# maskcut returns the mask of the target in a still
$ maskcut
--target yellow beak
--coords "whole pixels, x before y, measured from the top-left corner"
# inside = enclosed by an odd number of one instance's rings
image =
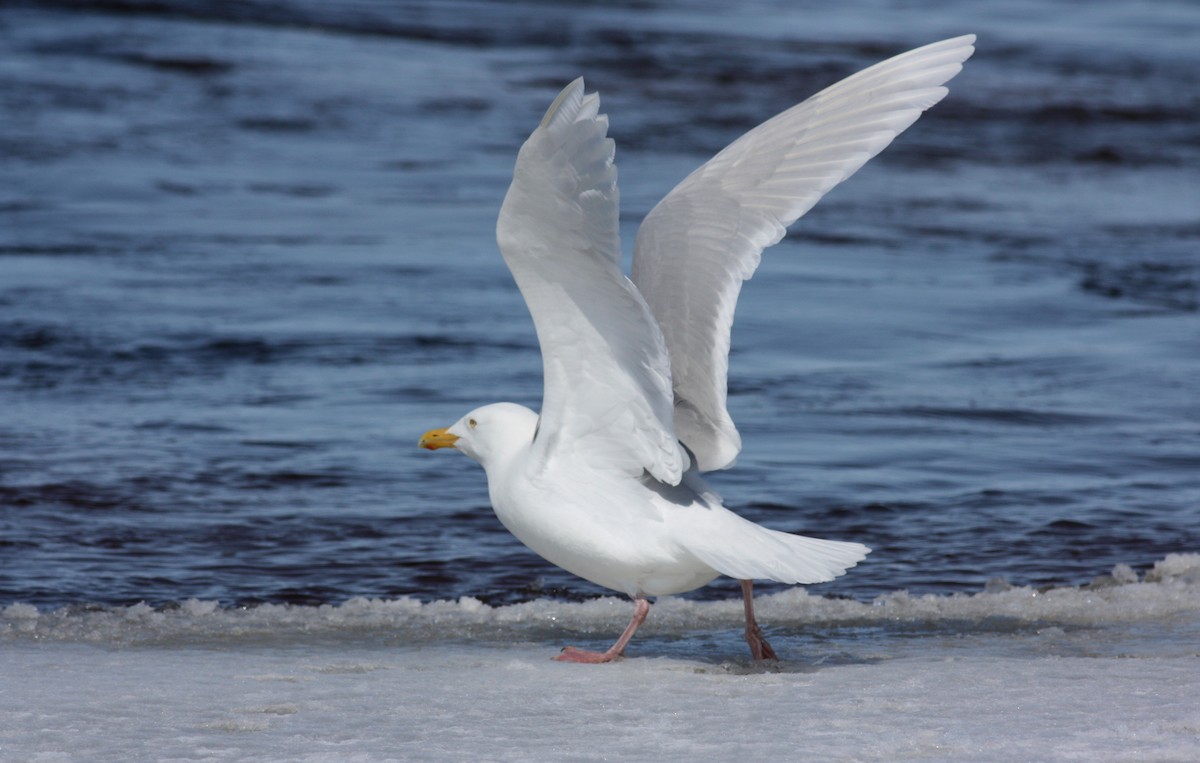
[[[423,435],[418,442],[418,446],[426,449],[433,450],[454,447],[459,437],[448,432],[446,428],[429,430]]]

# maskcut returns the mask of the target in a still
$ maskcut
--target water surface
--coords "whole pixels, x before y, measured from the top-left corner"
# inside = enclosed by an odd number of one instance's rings
[[[732,509],[774,528],[867,543],[875,553],[848,575],[813,592],[867,601],[880,594],[976,592],[992,577],[1034,587],[1079,586],[1123,563],[1142,574],[1167,554],[1200,548],[1200,150],[1199,9],[1189,2],[1011,3],[985,11],[954,1],[923,9],[882,1],[825,8],[757,0],[735,4],[645,3],[155,3],[7,3],[0,17],[0,413],[0,603],[115,605],[180,602],[336,604],[353,597],[474,598],[491,603],[594,597],[602,591],[538,560],[505,532],[489,510],[483,473],[466,459],[416,450],[418,434],[490,401],[540,405],[541,366],[531,322],[494,245],[494,223],[518,147],[560,87],[580,74],[601,94],[617,142],[627,247],[642,215],[684,175],[745,130],[854,70],[928,41],[977,32],[978,50],[941,104],[800,222],[744,289],[735,327],[729,405],[746,443],[737,467],[714,478]],[[693,595],[725,598],[737,588],[728,580]]]

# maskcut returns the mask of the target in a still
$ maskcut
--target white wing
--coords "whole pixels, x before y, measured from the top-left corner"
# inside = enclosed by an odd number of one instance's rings
[[[672,397],[667,346],[645,302],[619,268],[618,203],[613,141],[607,138],[607,117],[599,114],[598,95],[584,96],[584,82],[580,78],[563,90],[519,152],[512,182],[501,209],[497,229],[498,244],[533,317],[542,352],[544,371],[544,399],[534,450],[541,463],[568,455],[587,459],[597,467],[618,469],[639,477],[645,470],[661,481],[676,485],[690,462],[672,432]]]
[[[740,437],[726,409],[728,354],[733,313],[742,282],[754,273],[763,249],[780,241],[788,226],[809,210],[824,194],[851,175],[948,93],[941,85],[956,75],[973,51],[973,34],[925,46],[872,66],[828,88],[748,132],[686,178],[647,215],[637,234],[632,278],[655,315],[669,348],[675,395],[674,432],[693,453],[702,471],[730,467],[741,448]]]

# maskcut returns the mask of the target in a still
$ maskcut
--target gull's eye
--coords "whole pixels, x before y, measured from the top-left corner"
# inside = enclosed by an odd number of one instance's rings
[[[477,421],[473,418],[469,419],[468,420],[468,425],[470,429],[475,429],[477,426]]]

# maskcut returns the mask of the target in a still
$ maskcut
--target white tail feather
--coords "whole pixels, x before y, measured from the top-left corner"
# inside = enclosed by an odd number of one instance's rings
[[[771,530],[744,520],[738,523],[733,533],[710,538],[712,542],[688,543],[688,550],[704,563],[722,574],[738,579],[767,579],[790,584],[807,584],[827,582],[839,577],[866,557],[871,549],[858,543],[818,539]]]

